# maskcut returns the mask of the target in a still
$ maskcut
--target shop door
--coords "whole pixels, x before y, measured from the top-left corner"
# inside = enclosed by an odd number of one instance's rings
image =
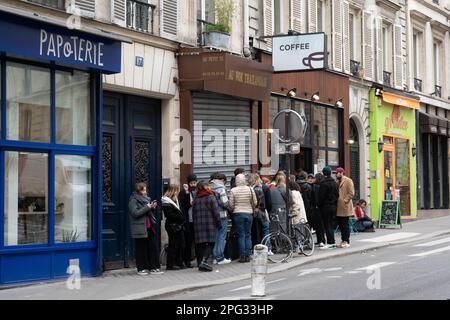
[[[152,199],[160,199],[161,170],[160,133],[160,104],[158,100],[147,99],[119,94],[104,93],[103,122],[103,144],[102,148],[103,160],[103,251],[104,266],[107,269],[114,269],[126,267],[134,260],[134,244],[130,235],[128,211],[128,201],[135,182],[149,182],[148,192]]]
[[[395,176],[394,167],[395,169],[394,161],[395,163],[394,154],[394,150],[393,146],[389,145],[384,145],[384,164],[383,175],[384,181],[383,185],[384,193],[384,200],[395,200]]]

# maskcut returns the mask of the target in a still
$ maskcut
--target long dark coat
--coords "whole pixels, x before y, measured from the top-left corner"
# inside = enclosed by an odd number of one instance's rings
[[[212,195],[202,196],[198,194],[194,201],[193,206],[194,239],[196,244],[208,242],[216,242],[217,232],[218,228],[221,226],[221,222],[219,210],[216,198]]]

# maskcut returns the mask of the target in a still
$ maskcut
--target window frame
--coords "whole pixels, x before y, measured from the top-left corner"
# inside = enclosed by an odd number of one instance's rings
[[[98,178],[101,171],[101,131],[102,79],[101,74],[91,71],[56,65],[53,61],[49,63],[26,60],[0,54],[1,73],[1,88],[0,92],[1,104],[0,164],[0,189],[4,191],[5,183],[5,151],[18,152],[44,153],[48,154],[48,231],[48,242],[44,244],[36,244],[5,246],[4,239],[4,219],[5,215],[4,200],[4,193],[0,197],[0,254],[6,254],[57,251],[71,249],[91,249],[98,248],[100,236],[98,232],[98,227],[101,222],[99,216],[101,202],[99,198],[101,182]],[[51,132],[51,138],[50,143],[7,140],[6,130],[7,122],[7,103],[6,99],[7,83],[6,62],[11,62],[40,67],[49,69],[51,74],[51,106],[50,110]],[[91,158],[91,207],[90,228],[91,240],[85,242],[63,243],[55,243],[55,234],[55,159],[57,155],[66,155],[85,156]],[[69,72],[75,70],[90,73],[91,108],[94,118],[91,122],[92,127],[93,144],[89,146],[56,144],[56,82],[55,75],[57,70]]]

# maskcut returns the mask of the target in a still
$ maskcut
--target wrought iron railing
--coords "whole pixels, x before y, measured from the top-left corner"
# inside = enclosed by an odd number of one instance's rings
[[[359,77],[360,75],[361,67],[361,63],[357,61],[353,60],[350,60],[350,71],[352,75],[357,76]]]
[[[65,8],[65,0],[28,0],[28,2],[29,2],[52,8],[57,9],[64,10]]]
[[[205,32],[206,34],[207,30],[208,25],[213,25],[213,23],[201,19],[197,19],[197,45],[201,47],[206,45]]]
[[[437,97],[442,97],[442,87],[438,85],[435,85],[435,90],[434,95]]]
[[[422,80],[420,79],[414,78],[414,89],[417,91],[422,92]]]
[[[137,0],[127,0],[127,27],[140,31],[149,33],[154,34],[154,15],[156,7],[155,5],[150,4]]]
[[[391,86],[391,72],[385,71],[383,71],[383,84],[386,85]]]

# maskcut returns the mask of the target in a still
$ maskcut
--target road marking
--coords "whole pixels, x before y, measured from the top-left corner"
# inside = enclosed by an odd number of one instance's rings
[[[230,290],[230,292],[240,291],[242,290],[251,289],[251,285],[247,285],[247,286],[240,287],[235,289]],[[288,279],[286,278],[283,278],[275,280],[267,282],[266,281],[266,285],[275,283],[280,282]]]
[[[413,247],[429,247],[438,245],[443,244],[449,242],[450,242],[450,237],[449,237],[447,238],[446,238],[430,242],[416,245]]]
[[[344,273],[348,274],[359,274],[362,272],[360,271],[348,271]]]
[[[298,274],[298,277],[310,274],[318,273],[322,272],[322,269],[316,268],[312,268],[314,269],[306,269],[302,271]]]
[[[330,272],[339,271],[343,269],[342,267],[337,267],[335,268],[330,268],[322,270],[325,272]]]
[[[424,252],[417,254],[409,255],[409,257],[420,257],[427,256],[433,254],[442,252],[450,250],[450,246],[449,246],[442,248],[433,250],[431,251]]]
[[[288,279],[286,278],[281,278],[283,279],[274,280],[266,283],[266,284],[270,284],[280,282]]]
[[[387,242],[404,239],[420,235],[420,233],[419,233],[400,232],[402,233],[396,233],[388,235],[373,238],[361,240],[357,240],[359,241],[364,242],[371,242],[376,243]]]
[[[344,276],[327,276],[327,278],[341,278]]]
[[[396,262],[383,262],[379,263],[365,267],[361,268],[355,269],[355,271],[360,271],[373,270],[378,269],[391,265],[398,263]]]

